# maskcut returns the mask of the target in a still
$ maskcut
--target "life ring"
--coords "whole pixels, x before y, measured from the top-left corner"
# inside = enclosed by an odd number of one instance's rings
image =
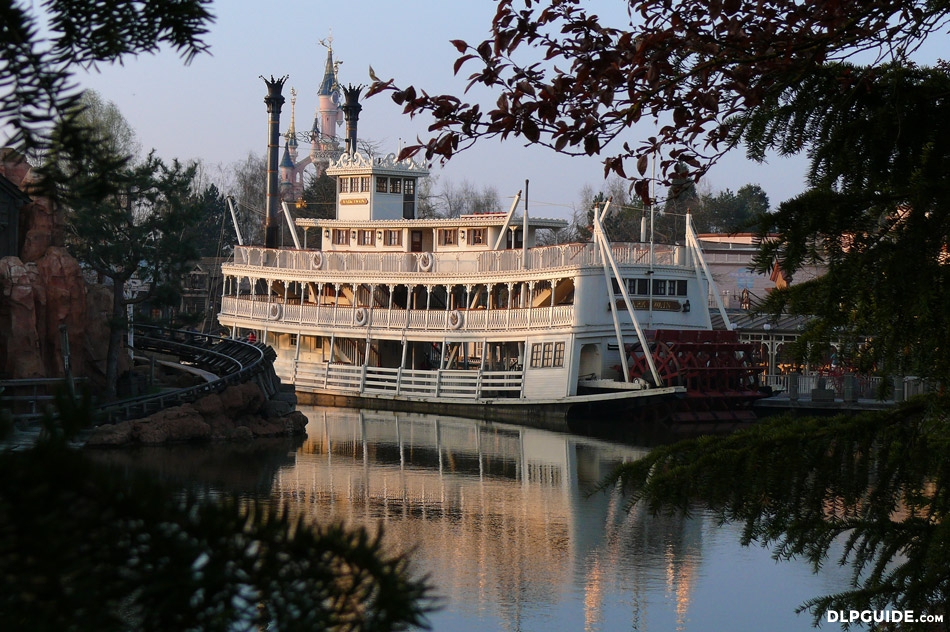
[[[448,313],[448,322],[449,326],[453,329],[460,329],[464,323],[464,318],[462,313],[457,310],[454,310]]]
[[[426,252],[419,255],[418,264],[420,270],[426,272],[431,271],[433,264],[433,258],[431,253]]]
[[[322,252],[319,251],[312,253],[311,258],[312,267],[315,269],[321,269],[323,265],[324,260]]]
[[[367,325],[369,317],[368,311],[365,307],[361,307],[356,310],[354,318],[356,326],[363,326]]]
[[[268,309],[268,320],[278,320],[281,315],[281,305],[277,303],[271,303]]]

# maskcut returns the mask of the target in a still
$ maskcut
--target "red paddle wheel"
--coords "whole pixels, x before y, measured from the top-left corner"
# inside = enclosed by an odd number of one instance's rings
[[[675,330],[658,330],[649,344],[650,353],[664,386],[684,386],[688,391],[673,414],[674,421],[730,421],[755,419],[750,404],[765,395],[759,390],[758,377],[762,369],[755,358],[754,345],[739,342],[737,332],[722,330],[703,331]],[[627,347],[630,376],[654,382],[641,345],[637,344]]]

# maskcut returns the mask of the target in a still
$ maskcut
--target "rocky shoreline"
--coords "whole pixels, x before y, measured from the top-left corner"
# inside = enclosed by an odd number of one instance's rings
[[[297,396],[291,391],[279,391],[269,399],[254,381],[228,387],[220,393],[210,394],[194,402],[166,409],[144,418],[99,426],[83,441],[86,448],[124,447],[207,441],[245,441],[257,438],[302,436],[306,434],[307,417],[295,409]]]

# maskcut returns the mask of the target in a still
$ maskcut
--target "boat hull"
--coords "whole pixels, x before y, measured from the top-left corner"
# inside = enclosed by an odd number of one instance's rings
[[[590,418],[608,419],[620,422],[625,420],[634,421],[645,415],[653,419],[663,410],[669,411],[686,392],[681,386],[637,391],[619,391],[575,396],[553,400],[543,400],[504,398],[463,399],[441,398],[436,399],[367,394],[350,394],[324,390],[297,390],[298,402],[304,404],[443,414],[495,421],[513,422],[524,425],[556,430],[568,430],[568,420]]]

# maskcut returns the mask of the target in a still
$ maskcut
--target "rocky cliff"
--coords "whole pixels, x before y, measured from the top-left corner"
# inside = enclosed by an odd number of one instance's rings
[[[19,216],[19,255],[0,258],[0,379],[62,377],[64,373],[62,326],[68,334],[72,374],[87,378],[95,385],[103,383],[109,330],[107,318],[111,310],[111,293],[108,288],[86,285],[79,263],[65,250],[62,220],[45,198],[33,194],[32,201],[21,208]],[[0,156],[0,174],[25,192],[30,193],[32,179],[28,163],[15,152],[4,150]]]

